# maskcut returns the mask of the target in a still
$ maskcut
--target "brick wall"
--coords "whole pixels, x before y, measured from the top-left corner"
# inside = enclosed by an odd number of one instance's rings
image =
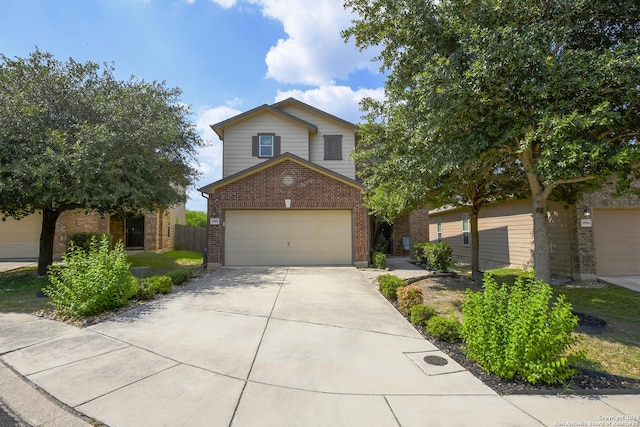
[[[224,213],[226,209],[285,209],[285,199],[291,199],[291,209],[352,209],[353,227],[353,263],[367,263],[369,258],[368,229],[368,215],[363,203],[362,190],[337,180],[290,160],[286,160],[219,188],[210,194],[208,206],[208,218],[214,217],[212,209],[216,208],[221,225],[209,225],[209,262],[213,264],[221,264],[224,258],[223,249],[223,231]],[[294,183],[286,186],[282,181],[284,175],[293,175]]]

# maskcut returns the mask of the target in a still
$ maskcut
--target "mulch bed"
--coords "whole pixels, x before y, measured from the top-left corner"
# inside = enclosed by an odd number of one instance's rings
[[[640,394],[640,380],[616,376],[601,372],[577,368],[578,372],[566,382],[552,385],[542,384],[533,385],[522,380],[504,380],[495,375],[487,373],[479,364],[467,358],[463,351],[464,344],[462,342],[452,343],[440,340],[430,335],[421,326],[413,325],[424,337],[459,364],[500,395],[517,394],[587,394],[591,395],[598,394]],[[599,325],[601,320],[592,316],[577,314],[585,326]],[[391,301],[398,311],[409,320],[399,309],[396,301]]]

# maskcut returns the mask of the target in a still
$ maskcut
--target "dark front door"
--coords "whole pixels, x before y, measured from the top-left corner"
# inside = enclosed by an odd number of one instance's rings
[[[129,214],[126,217],[126,248],[131,249],[137,248],[140,249],[144,249],[144,216],[140,215],[141,216]]]

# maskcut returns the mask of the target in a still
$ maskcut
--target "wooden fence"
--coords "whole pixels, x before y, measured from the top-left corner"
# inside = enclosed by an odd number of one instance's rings
[[[176,224],[174,245],[176,250],[188,250],[200,252],[203,252],[207,245],[207,232],[206,228],[187,225]]]

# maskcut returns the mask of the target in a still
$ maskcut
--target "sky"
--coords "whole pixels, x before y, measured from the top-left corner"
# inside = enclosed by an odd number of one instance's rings
[[[256,107],[292,97],[354,123],[361,122],[360,100],[366,96],[382,100],[384,79],[378,64],[370,61],[377,54],[375,50],[359,51],[352,40],[345,43],[340,34],[356,17],[343,8],[341,0],[0,0],[0,53],[10,57],[26,57],[36,49],[53,54],[58,59],[112,64],[119,79],[126,80],[131,76],[148,81],[165,81],[168,87],[182,88],[181,101],[191,107],[191,119],[207,146],[198,153],[198,168],[202,175],[188,192],[187,209],[206,211],[206,201],[196,189],[221,178],[222,143],[208,126]]]

